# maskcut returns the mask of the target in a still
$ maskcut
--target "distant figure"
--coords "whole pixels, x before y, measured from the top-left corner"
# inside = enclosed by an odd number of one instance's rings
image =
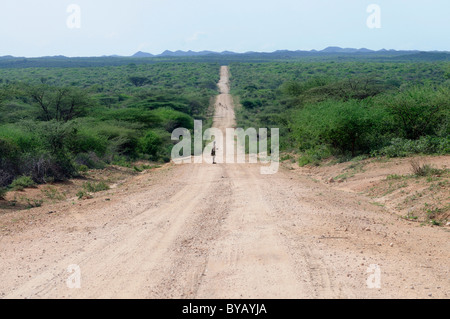
[[[216,152],[216,141],[213,142],[213,147],[211,151],[211,155],[213,158],[213,164],[216,164],[215,160]]]

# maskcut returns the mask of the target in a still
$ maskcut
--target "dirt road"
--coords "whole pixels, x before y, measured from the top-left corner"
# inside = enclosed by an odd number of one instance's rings
[[[55,204],[51,209],[54,213],[29,221],[29,226],[0,238],[0,297],[5,298],[448,298],[450,294],[449,231],[444,228],[422,227],[399,218],[374,205],[365,196],[333,189],[282,167],[275,175],[260,175],[259,164],[172,164],[151,173],[138,176],[124,185],[89,200]],[[227,68],[222,66],[219,86],[222,92],[217,99],[214,127],[225,128],[234,126],[234,111],[229,89]]]

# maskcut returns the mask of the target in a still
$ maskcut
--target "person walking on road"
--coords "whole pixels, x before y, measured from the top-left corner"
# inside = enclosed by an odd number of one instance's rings
[[[216,164],[215,160],[216,152],[216,141],[213,142],[213,147],[211,151],[211,155],[213,159],[213,164]]]

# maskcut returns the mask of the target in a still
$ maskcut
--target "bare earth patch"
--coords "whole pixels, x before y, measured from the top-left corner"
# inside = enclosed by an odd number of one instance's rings
[[[39,220],[45,219],[51,215],[57,214],[65,211],[70,207],[74,207],[81,206],[82,201],[103,199],[107,201],[119,191],[127,186],[131,179],[138,180],[139,176],[147,174],[159,169],[161,165],[145,163],[136,163],[137,169],[118,166],[109,166],[103,169],[92,170],[82,173],[80,177],[63,182],[58,182],[26,188],[20,191],[11,191],[7,193],[4,200],[0,200],[0,234],[5,235],[23,228],[27,225],[31,225]]]
[[[434,225],[447,225],[450,215],[450,198],[449,194],[450,184],[450,156],[417,156],[408,158],[376,159],[370,159],[336,164],[326,163],[320,166],[299,167],[290,161],[285,161],[284,165],[296,171],[337,190],[362,194],[372,199],[372,204],[384,207],[387,211],[412,221]],[[433,171],[424,176],[415,175],[412,165],[414,161],[423,166],[429,166]]]

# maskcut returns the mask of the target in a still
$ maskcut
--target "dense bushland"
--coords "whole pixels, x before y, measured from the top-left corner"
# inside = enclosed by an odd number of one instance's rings
[[[36,183],[63,180],[76,175],[80,169],[101,168],[108,164],[130,165],[133,160],[169,161],[173,143],[170,138],[172,131],[178,127],[192,128],[194,119],[205,119],[205,129],[210,123],[209,116],[211,100],[217,93],[216,84],[219,78],[219,65],[202,63],[162,63],[152,64],[82,68],[44,68],[0,69],[0,187],[3,195],[5,188],[19,178],[29,178]]]
[[[246,127],[279,127],[281,134],[281,145],[284,151],[295,151],[303,155],[300,160],[300,164],[316,163],[333,155],[343,160],[358,156],[383,155],[392,156],[404,156],[416,153],[437,154],[448,154],[450,150],[450,130],[449,126],[450,104],[450,62],[424,63],[366,63],[352,62],[342,63],[321,63],[275,63],[247,64],[237,63],[231,65],[232,82],[232,93],[239,97],[242,106],[237,112],[238,125]]]

